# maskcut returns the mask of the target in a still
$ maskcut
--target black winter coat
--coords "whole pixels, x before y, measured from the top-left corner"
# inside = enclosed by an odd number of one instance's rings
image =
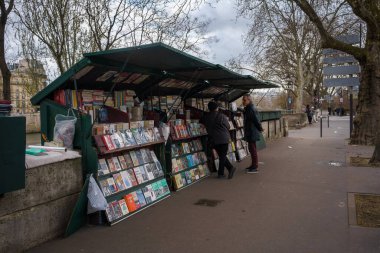
[[[216,112],[210,112],[205,115],[201,120],[201,122],[205,125],[211,144],[217,145],[220,144],[225,144],[229,143],[230,139],[230,135],[229,130],[230,127],[227,116],[220,112],[214,111]]]
[[[255,142],[259,140],[260,140],[260,133],[263,129],[259,119],[259,115],[258,112],[253,104],[251,103],[244,108],[244,139],[248,142]]]

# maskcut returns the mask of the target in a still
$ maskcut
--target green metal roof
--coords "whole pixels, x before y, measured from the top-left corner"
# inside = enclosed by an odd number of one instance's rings
[[[233,89],[245,90],[261,88],[268,88],[277,87],[249,76],[240,74],[232,71],[218,64],[213,64],[178,50],[162,43],[155,43],[147,45],[89,53],[84,54],[84,58],[81,60],[33,97],[30,102],[35,105],[41,103],[42,100],[50,96],[55,90],[59,89],[74,88],[74,79],[78,89],[95,89],[110,90],[115,84],[115,89],[132,89],[136,91],[137,95],[142,96],[170,94],[175,95],[183,95],[186,88],[182,87],[183,82],[188,82],[193,84],[191,88],[187,88],[192,96],[204,96],[202,90],[210,90],[210,87],[220,87],[221,94],[226,93],[226,89],[230,90]],[[132,78],[140,76],[142,81],[137,84]],[[210,93],[208,96],[213,97],[219,95]],[[170,80],[179,80],[179,82],[174,82]]]

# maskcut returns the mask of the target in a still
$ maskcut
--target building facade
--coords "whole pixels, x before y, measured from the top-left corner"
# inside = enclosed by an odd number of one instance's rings
[[[12,113],[26,114],[35,112],[37,110],[30,102],[31,97],[39,91],[43,89],[47,84],[47,76],[44,68],[42,63],[38,61],[34,60],[22,59],[17,63],[9,64],[9,68],[11,72],[11,99],[13,108],[12,109]],[[3,93],[3,89],[1,73],[0,74],[0,96],[2,99]]]

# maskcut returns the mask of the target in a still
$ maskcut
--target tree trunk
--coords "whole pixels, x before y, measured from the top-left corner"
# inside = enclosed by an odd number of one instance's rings
[[[380,111],[380,41],[379,34],[368,32],[366,47],[367,54],[365,62],[361,62],[361,76],[358,100],[357,113],[354,122],[354,128],[353,135],[351,139],[351,144],[372,145],[376,145],[375,150],[370,163],[380,163],[380,132],[379,128],[380,116],[379,109]]]
[[[0,28],[0,68],[2,76],[3,82],[3,99],[7,100],[11,100],[10,84],[11,74],[6,63],[5,56],[5,47],[4,40],[5,24],[1,23]]]

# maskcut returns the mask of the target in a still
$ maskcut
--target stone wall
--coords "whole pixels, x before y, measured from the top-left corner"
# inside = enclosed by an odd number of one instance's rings
[[[31,113],[33,114],[28,114],[22,115],[26,117],[26,133],[38,133],[41,131],[40,122],[40,113]]]
[[[302,127],[304,127],[307,125],[308,121],[306,113],[295,113],[293,114],[286,114],[281,117],[285,118],[288,122],[289,126],[290,129],[294,129]]]
[[[4,194],[0,199],[0,252],[20,252],[35,246],[53,238],[63,235],[69,220],[70,216],[81,190],[83,183],[81,163],[81,158],[71,160],[67,160],[62,162],[54,163],[26,170],[26,185],[24,189]]]

